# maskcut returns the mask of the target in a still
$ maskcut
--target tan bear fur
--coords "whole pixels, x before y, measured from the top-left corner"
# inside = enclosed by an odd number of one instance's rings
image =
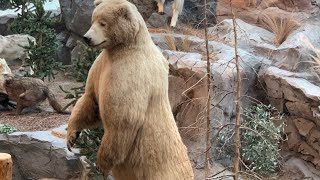
[[[68,147],[72,146],[80,130],[87,128],[95,128],[102,122],[105,131],[97,156],[97,166],[105,176],[111,171],[116,180],[188,180],[194,179],[193,171],[187,154],[187,150],[182,141],[172,114],[168,96],[168,65],[162,54],[152,41],[142,17],[134,5],[124,0],[103,0],[94,10],[92,18],[92,25],[85,37],[91,40],[89,44],[103,49],[102,53],[96,59],[89,72],[85,93],[75,105],[68,123],[67,134]]]

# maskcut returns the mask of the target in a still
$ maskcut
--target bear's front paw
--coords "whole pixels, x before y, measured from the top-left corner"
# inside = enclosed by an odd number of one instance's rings
[[[75,143],[75,142],[79,136],[80,135],[80,131],[69,131],[68,129],[67,134],[67,147],[70,152],[72,152],[71,148],[72,148]]]
[[[100,148],[98,151],[97,157],[97,161],[96,166],[97,166],[97,170],[102,173],[104,177],[107,177],[108,176],[110,171],[112,167],[112,166],[108,160],[105,156],[105,155],[101,150]]]

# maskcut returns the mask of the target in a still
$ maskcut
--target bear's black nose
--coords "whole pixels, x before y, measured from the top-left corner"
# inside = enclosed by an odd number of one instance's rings
[[[83,38],[85,42],[86,42],[89,46],[91,42],[91,38],[89,37],[84,36]]]

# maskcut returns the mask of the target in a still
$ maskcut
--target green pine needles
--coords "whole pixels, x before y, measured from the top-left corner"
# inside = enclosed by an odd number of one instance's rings
[[[16,18],[11,25],[11,29],[14,33],[23,34],[28,34],[36,38],[36,43],[30,42],[30,46],[25,48],[29,55],[25,63],[31,67],[35,73],[34,76],[43,79],[46,77],[50,80],[55,77],[57,71],[64,69],[62,63],[55,60],[55,53],[59,46],[57,35],[53,26],[56,22],[56,18],[52,17],[52,12],[45,12],[43,7],[45,0],[14,0],[15,4],[19,5],[20,12]],[[27,5],[32,6],[29,9]]]

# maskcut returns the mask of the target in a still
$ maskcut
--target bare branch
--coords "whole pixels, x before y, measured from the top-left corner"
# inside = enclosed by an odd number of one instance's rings
[[[237,180],[239,179],[239,170],[240,150],[240,110],[241,86],[241,82],[240,67],[239,63],[238,46],[237,38],[236,21],[235,13],[234,13],[232,5],[232,0],[230,0],[231,14],[232,12],[233,18],[233,26],[234,36],[235,56],[237,75],[236,95],[236,117],[235,136],[235,149],[234,168],[234,179]]]
[[[209,164],[210,166],[209,157],[209,150],[211,146],[210,140],[209,135],[210,137],[210,112],[211,106],[210,108],[211,102],[211,91],[210,93],[211,85],[211,67],[209,50],[208,35],[208,28],[207,9],[207,0],[204,0],[204,21],[205,39],[206,50],[207,66],[207,78],[208,92],[207,107],[206,112],[207,116],[207,120],[206,145],[206,149],[207,151],[205,152],[206,156],[205,163],[205,178],[207,179],[209,175]]]

